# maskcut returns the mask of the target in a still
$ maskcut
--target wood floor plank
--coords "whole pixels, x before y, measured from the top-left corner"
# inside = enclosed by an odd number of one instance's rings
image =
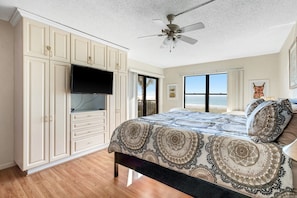
[[[0,171],[0,197],[10,198],[62,198],[66,197],[77,198],[95,198],[99,197],[108,198],[188,198],[191,197],[172,188],[158,182],[154,180],[144,176],[137,180],[127,187],[128,168],[119,165],[119,177],[114,178],[113,169],[114,154],[109,154],[105,149],[94,153],[48,169],[26,176],[23,173],[18,167],[14,167],[3,170]]]

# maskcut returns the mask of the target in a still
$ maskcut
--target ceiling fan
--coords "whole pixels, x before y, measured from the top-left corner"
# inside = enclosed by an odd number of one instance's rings
[[[195,39],[181,34],[183,33],[197,30],[205,28],[204,24],[201,22],[196,23],[183,27],[180,28],[178,25],[173,23],[173,21],[175,17],[180,15],[198,8],[208,4],[216,0],[211,0],[206,2],[205,2],[189,9],[177,14],[171,14],[167,15],[167,18],[169,22],[169,24],[165,24],[162,20],[158,19],[154,19],[153,22],[161,27],[161,33],[159,34],[150,35],[138,37],[139,38],[160,37],[165,37],[161,46],[161,48],[165,47],[169,45],[170,47],[170,51],[171,53],[171,48],[175,48],[177,42],[180,40],[189,44],[195,45],[194,44],[198,41]]]

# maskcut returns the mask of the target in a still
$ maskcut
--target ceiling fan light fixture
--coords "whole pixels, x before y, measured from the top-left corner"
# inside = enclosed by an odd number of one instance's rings
[[[153,19],[153,22],[162,28],[161,30],[161,34],[151,35],[139,37],[139,38],[143,38],[155,36],[161,37],[165,36],[166,37],[163,41],[160,47],[163,48],[170,46],[170,51],[175,48],[178,41],[179,40],[189,44],[193,45],[198,42],[197,41],[196,39],[180,34],[187,32],[194,31],[205,28],[204,23],[200,22],[185,26],[180,28],[179,25],[173,23],[173,21],[175,17],[180,15],[198,8],[206,5],[216,0],[210,0],[206,2],[184,11],[177,14],[169,14],[167,15],[167,19],[169,22],[169,24],[165,24],[162,20],[158,19]]]
[[[169,45],[172,41],[171,37],[166,37],[163,42],[163,43],[165,46]]]

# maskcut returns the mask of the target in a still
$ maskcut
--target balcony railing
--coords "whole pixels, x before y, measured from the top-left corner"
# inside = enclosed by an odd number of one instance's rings
[[[156,104],[156,100],[146,100],[146,115],[150,115],[155,114],[157,113]],[[138,117],[144,116],[143,115],[143,100],[139,100],[138,98]]]

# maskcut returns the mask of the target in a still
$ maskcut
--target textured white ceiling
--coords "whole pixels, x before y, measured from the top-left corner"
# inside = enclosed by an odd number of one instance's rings
[[[138,39],[137,37],[141,36],[161,33],[161,28],[152,22],[152,19],[161,19],[167,23],[166,15],[171,13],[176,14],[202,3],[208,0],[153,0],[147,1],[133,0],[16,0],[0,0],[0,19],[8,21],[17,7],[43,17],[66,25],[127,48],[129,49],[129,58],[160,67],[169,67],[251,56],[280,52],[279,51],[297,19],[297,0],[217,0],[205,6],[179,16],[173,21],[181,27],[202,21],[205,25],[205,29],[186,33],[183,33],[198,40],[198,44],[192,45],[183,42],[179,42],[176,48],[170,53],[168,48],[160,48],[163,38],[157,38]]]

